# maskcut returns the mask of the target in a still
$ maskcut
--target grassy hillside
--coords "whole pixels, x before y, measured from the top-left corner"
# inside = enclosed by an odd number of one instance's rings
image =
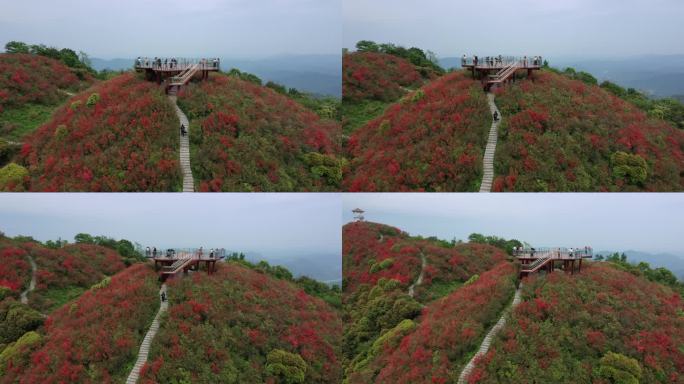
[[[5,349],[0,356],[0,383],[24,382],[29,383],[98,383],[123,382],[134,362],[141,341],[159,305],[157,276],[149,265],[137,264],[85,292],[81,297],[51,314],[45,321],[44,327],[26,334],[18,341]]]
[[[523,291],[523,301],[513,313],[512,319],[495,340],[490,351],[481,361],[471,378],[470,383],[532,383],[536,382],[575,383],[683,383],[684,379],[681,374],[684,370],[684,303],[680,295],[669,288],[622,271],[609,263],[591,263],[579,274],[572,276],[559,273],[527,279]]]
[[[191,120],[190,138],[193,174],[201,191],[319,191],[338,190],[341,177],[342,160],[339,156],[339,123],[332,120],[325,120],[293,100],[270,89],[232,76],[214,75],[207,81],[189,85],[179,93],[179,104]]]
[[[68,301],[77,297],[91,286],[125,268],[122,256],[112,249],[90,244],[73,244],[57,249],[51,249],[34,242],[26,242],[4,238],[0,238],[0,256],[2,260],[0,267],[3,276],[0,280],[0,287],[9,288],[9,292],[5,291],[5,296],[18,299],[20,292],[28,288],[32,273],[28,258],[30,254],[37,266],[35,290],[29,293],[28,298],[30,307],[42,312],[49,312],[59,307]]]
[[[384,112],[389,105],[411,91],[420,87],[429,78],[437,77],[432,72],[424,78],[418,68],[405,58],[389,54],[376,52],[354,52],[343,55],[343,72],[342,76],[343,94],[342,112],[343,118],[343,130],[345,134],[349,134]]]
[[[94,79],[91,75],[69,68],[60,61],[42,56],[27,54],[16,54],[2,53],[0,57],[0,137],[16,141],[49,119],[53,110],[61,103],[68,98],[68,93],[76,92],[85,88],[92,84]]]
[[[339,346],[342,325],[338,313],[321,300],[308,295],[300,288],[291,283],[233,263],[221,264],[217,273],[210,276],[200,272],[188,278],[171,280],[168,289],[170,301],[169,314],[162,321],[161,330],[152,344],[149,362],[143,369],[141,383],[169,382],[276,383],[339,383],[341,374]]]
[[[178,120],[168,100],[157,85],[143,80],[133,74],[125,74],[99,84],[87,92],[80,93],[69,100],[67,104],[56,111],[51,120],[25,139],[17,161],[28,169],[29,175],[18,184],[4,185],[5,189],[40,191],[174,191],[180,189],[181,179],[178,157]]]
[[[484,244],[452,244],[437,240],[411,237],[395,228],[380,224],[364,222],[346,224],[343,229],[343,296],[345,328],[343,342],[346,383],[385,382],[389,383],[430,382],[431,377],[442,383],[451,378],[474,350],[488,328],[493,323],[513,295],[516,272],[503,250]],[[422,258],[426,261],[421,285],[414,285],[412,297],[409,289],[417,280],[421,272]]]
[[[357,130],[350,137],[347,148],[350,164],[346,171],[343,185],[345,190],[354,191],[473,191],[478,190],[482,172],[482,161],[491,119],[486,99],[478,82],[471,79],[461,72],[456,72],[444,76],[405,96],[401,101],[390,106],[383,114]]]
[[[495,160],[495,179],[493,189],[499,191],[675,191],[684,189],[684,132],[660,120],[651,119],[635,106],[620,99],[602,88],[547,71],[542,71],[531,81],[527,80],[505,87],[497,92],[497,103],[504,117],[500,130]]]

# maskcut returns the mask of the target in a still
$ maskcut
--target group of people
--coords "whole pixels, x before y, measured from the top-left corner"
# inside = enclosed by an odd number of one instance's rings
[[[152,59],[145,57],[138,57],[136,60],[136,67],[151,67],[157,69],[183,69],[195,63],[193,61],[188,59],[166,58],[163,59],[158,57]],[[220,58],[213,58],[211,59],[201,59],[199,62],[203,68],[214,68],[218,69],[220,64]]]
[[[151,258],[149,257],[155,258],[158,256],[162,256],[162,250],[157,250],[156,246],[151,248],[147,246],[145,252],[146,257]],[[211,248],[208,254],[210,259],[218,257],[219,250],[214,250],[216,249]],[[174,256],[176,252],[174,249],[168,249],[165,256],[169,258]],[[201,259],[204,253],[203,248],[204,247],[200,247],[197,252],[199,258]]]
[[[568,257],[579,257],[588,256],[592,255],[592,248],[588,246],[583,247],[585,248],[573,248],[571,247],[567,249]],[[514,246],[512,250],[514,256],[518,256],[529,252],[533,258],[536,250],[532,247],[526,250],[521,246]],[[563,251],[562,247],[557,249],[552,249],[552,252],[558,252],[559,259]]]
[[[476,66],[483,63],[488,66],[493,67],[498,67],[503,66],[505,60],[510,63],[510,59],[505,59],[502,55],[494,56],[486,56],[482,62],[477,55],[473,55],[472,63]],[[542,56],[533,56],[530,61],[534,66],[541,66],[542,62]],[[528,67],[528,57],[524,56],[522,60],[523,66]],[[465,54],[462,57],[462,65],[466,66],[468,58]]]

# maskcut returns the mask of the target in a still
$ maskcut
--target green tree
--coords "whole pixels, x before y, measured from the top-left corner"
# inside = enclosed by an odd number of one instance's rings
[[[95,243],[94,237],[89,234],[84,233],[80,233],[76,235],[75,234],[74,240],[76,243],[93,244]]]
[[[0,344],[6,344],[15,341],[25,333],[36,329],[43,324],[43,318],[41,314],[35,310],[21,303],[14,300],[6,300],[0,303]]]
[[[18,187],[21,188],[25,187],[24,183],[25,179],[30,175],[27,169],[15,163],[10,163],[0,169],[0,191],[7,190],[16,190]]]
[[[637,360],[628,357],[621,354],[611,352],[607,352],[600,360],[600,365],[598,371],[598,376],[603,379],[605,379],[614,384],[638,384],[642,374],[642,369]]]
[[[21,53],[28,54],[29,52],[29,47],[26,43],[17,41],[10,41],[5,45],[5,49],[6,53]]]
[[[362,52],[379,52],[379,48],[378,44],[372,41],[367,40],[364,40],[357,42],[356,47],[357,51]]]
[[[269,375],[279,379],[279,382],[285,384],[295,384],[304,383],[307,369],[307,364],[300,355],[291,353],[281,349],[274,349],[269,352],[267,356],[266,371]]]

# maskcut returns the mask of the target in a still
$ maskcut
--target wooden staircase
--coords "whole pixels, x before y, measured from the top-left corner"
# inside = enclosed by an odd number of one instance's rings
[[[184,85],[188,83],[200,69],[200,64],[194,64],[186,68],[181,73],[176,76],[171,77],[169,81],[169,87],[173,87],[175,86],[179,87]]]
[[[183,270],[186,270],[189,266],[197,261],[193,254],[185,254],[175,261],[170,266],[166,266],[162,268],[162,275],[167,275],[165,276],[173,275]]]
[[[547,255],[547,256],[542,257],[529,264],[526,264],[522,265],[521,272],[526,273],[533,273],[539,270],[545,266],[552,260],[552,256],[551,255]]]
[[[495,85],[500,85],[510,78],[520,67],[520,63],[518,61],[514,61],[505,66],[501,69],[495,74],[488,77],[486,84],[488,88],[490,88]]]

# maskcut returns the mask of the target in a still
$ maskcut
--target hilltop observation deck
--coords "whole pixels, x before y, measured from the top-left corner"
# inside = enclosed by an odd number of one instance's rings
[[[209,78],[209,72],[216,72],[220,71],[220,59],[216,58],[202,58],[198,59],[180,58],[156,58],[138,57],[134,62],[134,69],[138,72],[145,72],[145,78],[149,81],[156,81],[159,85],[164,84],[166,92],[175,94],[180,88],[194,78],[196,79],[205,80]]]
[[[216,262],[225,258],[226,254],[225,249],[207,250],[202,248],[196,249],[189,249],[167,249],[166,251],[146,252],[146,256],[154,261],[155,271],[160,272],[160,280],[164,281],[168,278],[182,272],[186,274],[190,271],[199,271],[201,265],[204,264],[209,275],[213,274],[216,270]]]
[[[582,262],[583,259],[589,259],[593,258],[593,249],[588,246],[578,247],[565,248],[561,247],[553,248],[528,248],[516,249],[512,252],[521,265],[520,276],[523,277],[539,271],[553,272],[556,268],[560,268],[567,273],[573,274],[581,272]]]
[[[533,71],[542,69],[544,59],[540,56],[527,56],[519,57],[498,55],[500,56],[490,56],[481,58],[476,55],[470,58],[463,56],[461,60],[461,67],[471,71],[473,77],[481,80],[484,90],[488,91],[494,87],[501,86],[510,81],[515,81],[515,74],[521,71],[526,71],[528,79],[533,76]]]

